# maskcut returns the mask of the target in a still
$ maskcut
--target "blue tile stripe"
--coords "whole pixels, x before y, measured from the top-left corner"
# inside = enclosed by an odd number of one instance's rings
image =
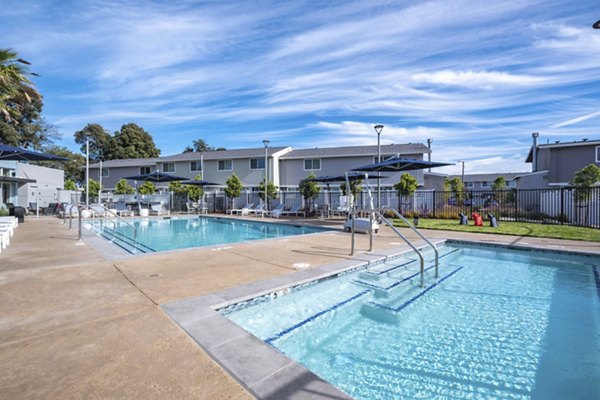
[[[600,272],[598,268],[599,267],[595,265],[593,266],[592,266],[597,292],[597,294],[600,301]]]
[[[356,299],[357,299],[370,292],[369,290],[365,290],[353,296],[326,309],[319,312],[296,324],[272,336],[265,340],[266,343],[270,345],[275,341],[297,329],[314,320],[321,316],[342,306]]]
[[[459,267],[441,279],[437,282],[428,287],[420,293],[405,302],[396,308],[391,307],[379,303],[371,302],[369,303],[380,308],[388,310],[398,313],[416,300],[424,295],[431,290],[439,285],[444,281],[452,276],[456,273],[465,267]]]

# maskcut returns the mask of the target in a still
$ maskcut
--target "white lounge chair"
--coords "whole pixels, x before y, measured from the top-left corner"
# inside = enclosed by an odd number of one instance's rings
[[[162,209],[162,203],[158,202],[151,202],[150,205],[149,214],[152,215],[161,215],[163,210]]]
[[[258,214],[261,214],[263,217],[264,215],[264,214],[268,212],[266,209],[266,204],[264,203],[260,203],[256,208],[252,209],[249,210],[248,213],[254,214],[258,216]],[[243,212],[242,215],[244,215]]]
[[[123,215],[134,216],[134,212],[128,209],[125,203],[123,202],[118,202],[115,204],[115,208],[117,215],[122,217]]]
[[[281,214],[284,210],[285,206],[282,202],[278,206],[266,214],[272,217],[279,218]]]
[[[359,218],[357,217],[354,224],[355,226],[354,228],[355,232],[369,233],[369,222],[370,222],[368,218]],[[352,221],[351,214],[349,214],[347,219],[344,222],[344,230],[350,232],[352,229]],[[372,232],[377,233],[379,229],[379,225],[374,217],[372,223]]]
[[[0,223],[5,223],[10,224],[14,227],[12,228],[17,228],[18,226],[18,219],[15,217],[11,216],[8,216],[4,217],[0,217]]]
[[[8,245],[10,241],[10,234],[8,228],[4,228],[0,227],[0,247],[1,249],[5,249]]]
[[[305,212],[303,211],[301,211],[302,205],[302,203],[300,202],[293,206],[290,210],[281,212],[281,215],[295,215],[299,216],[300,215],[305,216]]]
[[[14,235],[14,225],[10,222],[4,222],[0,221],[0,230],[8,230],[9,233],[11,237]]]
[[[231,214],[243,214],[244,210],[249,210],[253,208],[254,203],[246,203],[246,205],[244,207],[236,209],[232,209],[228,210],[228,213]]]
[[[92,213],[92,217],[106,217],[107,215],[107,213],[103,206],[97,205],[92,205],[90,206],[90,210]]]

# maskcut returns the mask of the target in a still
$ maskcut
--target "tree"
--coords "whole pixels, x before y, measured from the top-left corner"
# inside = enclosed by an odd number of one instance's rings
[[[122,126],[120,131],[115,132],[113,139],[114,141],[114,154],[111,154],[112,158],[117,159],[150,158],[158,157],[160,155],[160,151],[156,146],[151,135],[139,126],[133,123],[129,123]]]
[[[156,187],[153,183],[149,181],[145,181],[144,183],[139,186],[138,187],[138,193],[142,195],[151,195],[155,193],[156,191]]]
[[[268,207],[269,200],[273,200],[277,198],[277,192],[278,188],[277,187],[273,182],[269,180],[267,186],[267,209]],[[264,196],[265,198],[265,180],[263,179],[259,184],[258,188],[259,192],[258,194],[260,198],[264,201],[265,201]]]
[[[75,132],[75,143],[80,144],[81,153],[85,154],[86,150],[86,142],[89,137],[90,142],[89,144],[90,156],[90,160],[93,162],[97,162],[101,160],[107,160],[114,159],[113,152],[115,144],[113,138],[108,131],[104,129],[101,125],[94,123],[86,125],[82,130]]]
[[[498,176],[494,181],[492,185],[492,190],[495,192],[503,190],[506,186],[506,181],[504,177],[502,176]]]
[[[350,191],[355,198],[360,191],[361,193],[363,189],[362,186],[362,179],[353,179],[355,180],[350,180]],[[346,183],[342,183],[341,185],[340,183],[340,192],[341,190],[343,196],[347,196],[347,192]]]
[[[187,145],[183,152],[183,153],[194,152],[207,152],[218,151],[227,150],[223,147],[215,147],[208,145],[206,141],[205,140],[200,138],[201,139],[194,140],[193,143],[193,147]]]
[[[0,120],[0,143],[12,146],[19,146],[20,142],[19,135],[14,127],[6,122]]]
[[[135,189],[130,185],[128,183],[125,179],[120,179],[115,185],[114,193],[117,194],[133,194],[135,193]]]
[[[82,183],[84,180],[84,171],[82,167],[85,163],[85,157],[80,154],[75,153],[64,147],[56,146],[52,146],[45,149],[44,152],[57,156],[64,157],[69,159],[69,161],[49,161],[39,162],[40,165],[52,168],[64,170],[65,175],[65,179],[71,180],[77,183]]]
[[[243,185],[241,181],[234,172],[226,181],[226,186],[224,190],[229,200],[229,208],[232,208],[233,199],[240,196],[243,189]]]
[[[4,121],[15,126],[21,117],[25,108],[30,102],[38,101],[41,103],[42,96],[32,84],[27,75],[37,75],[28,72],[26,67],[30,63],[18,57],[18,53],[11,49],[0,49],[0,115]]]
[[[444,187],[445,191],[451,191],[456,199],[457,204],[462,204],[463,199],[464,195],[464,185],[461,179],[457,177],[450,179],[445,179],[444,183]]]
[[[67,190],[77,190],[76,184],[73,180],[69,179],[66,179],[64,182],[64,189]]]
[[[100,183],[92,179],[89,179],[89,191],[90,189],[89,196],[93,198],[99,195],[98,194],[101,189]],[[83,188],[85,194],[86,188],[85,184]]]
[[[307,209],[312,209],[315,199],[317,198],[320,191],[320,188],[316,182],[309,179],[314,179],[316,176],[314,172],[310,172],[307,178],[299,182],[299,190],[308,206]]]
[[[576,201],[579,210],[585,208],[585,223],[587,224],[589,213],[587,212],[591,195],[591,187],[600,181],[600,168],[593,164],[590,164],[575,173],[574,177],[571,179],[570,184],[575,188],[574,195],[575,203]]]
[[[406,197],[412,196],[418,187],[418,183],[416,178],[410,174],[404,173],[400,178],[399,182],[394,185],[399,197],[401,197],[404,201]]]

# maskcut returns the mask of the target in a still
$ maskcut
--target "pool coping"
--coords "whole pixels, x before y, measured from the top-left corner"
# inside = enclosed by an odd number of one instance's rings
[[[180,300],[161,305],[162,310],[223,368],[247,390],[259,399],[353,399],[347,394],[298,363],[264,342],[216,311],[231,305],[278,292],[292,287],[324,279],[410,252],[411,250],[394,248],[372,253],[361,253],[350,259],[328,264],[313,268],[250,283],[197,297]],[[442,239],[433,242],[437,245],[441,245],[447,241]],[[419,249],[426,249],[428,245],[422,245]]]
[[[253,335],[222,315],[217,310],[262,296],[280,293],[285,289],[332,277],[341,273],[363,267],[394,257],[398,257],[413,252],[409,249],[392,248],[374,253],[362,253],[350,259],[250,283],[201,296],[171,302],[161,305],[162,310],[209,355],[238,382],[258,399],[352,399],[349,395]],[[504,244],[480,240],[474,241],[459,239],[441,239],[433,241],[435,245],[456,244],[491,246],[524,251],[556,252],[582,256],[599,257],[598,253],[550,248],[546,245],[522,244]],[[418,249],[426,249],[428,245],[422,245]]]

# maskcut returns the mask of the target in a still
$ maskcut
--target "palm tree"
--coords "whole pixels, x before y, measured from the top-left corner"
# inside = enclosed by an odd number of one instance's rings
[[[5,121],[9,123],[15,123],[19,117],[23,108],[28,104],[34,101],[43,99],[41,95],[36,89],[26,75],[37,75],[27,71],[27,67],[30,63],[18,57],[18,55],[14,50],[8,49],[0,49],[0,114]]]

